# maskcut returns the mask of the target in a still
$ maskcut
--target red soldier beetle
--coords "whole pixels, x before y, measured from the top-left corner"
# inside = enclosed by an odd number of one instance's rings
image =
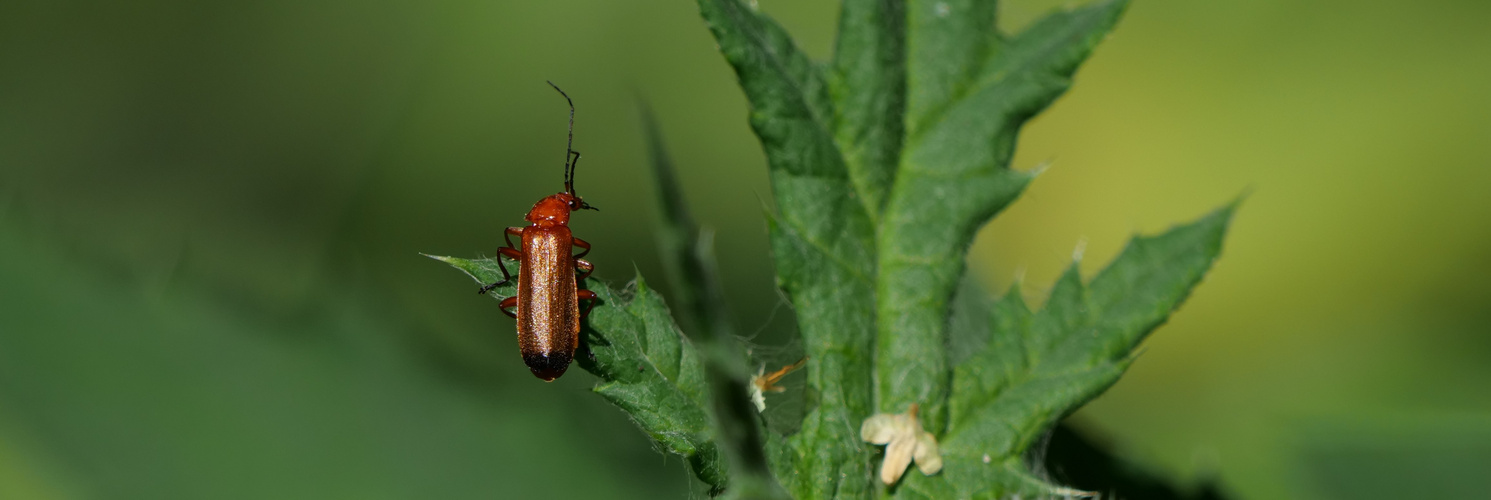
[[[597,297],[593,291],[578,289],[578,283],[592,273],[593,265],[581,258],[591,250],[590,244],[573,236],[568,224],[571,212],[579,210],[599,210],[584,202],[575,192],[573,183],[575,167],[581,155],[572,149],[573,141],[574,107],[571,99],[552,82],[547,82],[570,103],[569,136],[565,164],[565,191],[544,198],[537,202],[524,218],[531,224],[525,227],[508,227],[503,235],[507,246],[499,249],[498,263],[505,280],[482,287],[479,292],[483,294],[513,279],[501,261],[504,256],[520,262],[516,296],[502,299],[499,305],[503,312],[517,320],[516,328],[522,357],[534,375],[546,381],[552,381],[563,374],[572,360],[580,341],[581,320],[588,314]],[[521,247],[515,247],[509,237],[520,236]],[[589,301],[583,313],[578,307],[580,299]],[[579,254],[573,254],[573,247],[583,248]]]

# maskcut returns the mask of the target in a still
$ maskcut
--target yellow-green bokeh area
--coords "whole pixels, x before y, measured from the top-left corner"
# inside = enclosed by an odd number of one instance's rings
[[[578,190],[602,211],[576,215],[575,232],[595,245],[596,276],[621,284],[637,270],[663,284],[652,236],[653,205],[635,102],[641,96],[655,107],[697,218],[713,227],[739,328],[768,349],[794,334],[773,282],[761,212],[770,197],[762,155],[747,126],[745,103],[691,2],[276,1],[235,4],[164,0],[124,4],[13,0],[0,3],[0,491],[5,498],[366,498],[583,496],[648,498],[702,495],[678,461],[657,455],[624,416],[587,391],[595,379],[576,369],[551,385],[532,378],[517,356],[509,321],[461,275],[416,254],[490,255],[533,202],[560,189],[565,108],[543,81],[554,80],[577,100]],[[1075,418],[1082,427],[1108,437],[1123,455],[1180,482],[1216,479],[1235,497],[1252,499],[1476,497],[1491,487],[1483,478],[1491,457],[1491,92],[1491,4],[1476,1],[1138,1],[1077,77],[1072,91],[1029,125],[1021,137],[1015,168],[1048,167],[1027,193],[981,234],[970,256],[973,272],[998,291],[1020,276],[1036,303],[1080,245],[1088,274],[1108,262],[1131,233],[1158,231],[1249,193],[1215,270],[1168,325],[1155,332],[1129,375]],[[836,2],[761,0],[816,58],[830,54]],[[1017,28],[1058,2],[1004,1],[1004,24]]]

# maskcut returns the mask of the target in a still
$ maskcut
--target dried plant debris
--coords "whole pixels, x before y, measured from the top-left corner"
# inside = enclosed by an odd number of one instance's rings
[[[786,388],[774,385],[788,374],[804,365],[808,358],[803,358],[793,364],[784,366],[780,369],[769,374],[765,373],[765,364],[761,366],[757,373],[751,377],[749,390],[752,403],[756,406],[758,412],[764,412],[766,408],[764,394],[766,392],[784,392]]]
[[[912,404],[906,413],[894,414],[881,413],[866,419],[861,428],[861,436],[864,441],[878,445],[886,445],[885,455],[879,473],[880,480],[887,485],[893,485],[898,481],[913,461],[924,475],[934,475],[942,469],[942,461],[936,438],[929,432],[923,430],[917,415],[919,408],[917,404]]]

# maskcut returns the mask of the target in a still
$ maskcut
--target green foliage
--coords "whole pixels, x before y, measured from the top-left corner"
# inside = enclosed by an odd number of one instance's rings
[[[767,153],[777,211],[768,221],[779,286],[791,297],[808,362],[807,387],[816,397],[816,405],[810,408],[799,432],[789,439],[791,465],[779,464],[780,478],[797,498],[811,497],[813,492],[836,491],[850,498],[869,495],[872,464],[857,434],[860,423],[873,412],[872,363],[874,320],[874,228],[862,196],[856,190],[848,168],[833,139],[833,103],[817,68],[795,48],[783,29],[735,0],[701,0],[698,4],[726,59],[735,67],[752,108],[750,120]]]
[[[728,496],[734,498],[788,498],[773,476],[763,449],[764,427],[749,399],[749,372],[744,351],[732,329],[710,235],[700,230],[694,222],[663,144],[663,139],[648,109],[643,106],[652,169],[658,186],[657,193],[661,215],[659,227],[659,247],[683,310],[682,316],[706,355],[706,372],[719,439],[733,472]]]
[[[946,397],[945,327],[949,301],[965,269],[963,256],[978,228],[1017,197],[1033,175],[1008,168],[1020,124],[1053,101],[1065,88],[1077,65],[1116,22],[1125,2],[1116,1],[1050,16],[1008,41],[994,35],[994,2],[967,0],[959,2],[911,2],[908,47],[907,138],[894,186],[879,229],[879,273],[877,283],[877,368],[880,410],[896,410],[922,400],[926,420],[935,424],[944,420],[942,402]]]
[[[1028,473],[1023,461],[1024,454],[1061,418],[1115,383],[1133,359],[1133,351],[1146,334],[1158,327],[1192,290],[1217,257],[1234,207],[1230,206],[1156,237],[1136,237],[1108,267],[1084,286],[1076,263],[1060,278],[1040,312],[1032,313],[1026,306],[1018,284],[991,308],[984,347],[954,368],[949,410],[951,424],[941,440],[945,467],[940,477],[911,476],[901,493],[928,498],[965,498],[999,494],[1042,495],[1058,490]]]
[[[597,280],[587,280],[586,287],[598,294],[599,300],[588,317],[585,344],[594,358],[577,355],[580,366],[603,380],[594,390],[627,413],[637,425],[667,451],[685,457],[697,476],[716,491],[722,491],[727,484],[726,466],[713,436],[714,432],[706,408],[707,396],[704,371],[697,350],[679,331],[661,297],[639,277],[629,298]],[[496,257],[471,260],[449,257],[430,256],[463,271],[480,284],[502,281]],[[511,283],[492,290],[489,295],[495,298],[513,296],[516,286]],[[508,270],[516,272],[517,265],[511,263]]]
[[[1059,281],[1039,313],[1027,309],[1018,285],[992,304],[965,276],[964,254],[978,229],[1019,195],[1035,175],[1009,168],[1018,129],[1066,90],[1077,67],[1116,23],[1127,2],[1111,0],[1053,14],[1014,36],[995,31],[996,3],[973,0],[920,1],[844,0],[834,60],[821,68],[798,51],[783,28],[740,0],[697,0],[703,16],[751,104],[750,122],[766,153],[776,206],[767,215],[779,286],[790,296],[807,356],[807,411],[796,434],[772,436],[745,400],[747,364],[729,326],[711,249],[689,215],[651,117],[647,126],[663,214],[659,244],[677,289],[692,343],[677,329],[660,298],[637,277],[635,298],[625,300],[601,283],[590,284],[602,298],[587,324],[595,360],[581,365],[604,380],[596,390],[621,408],[668,451],[688,457],[700,479],[736,498],[780,497],[779,482],[796,498],[985,498],[1082,494],[1047,482],[1025,465],[1026,453],[1057,421],[1113,384],[1132,361],[1136,346],[1177,308],[1217,258],[1235,204],[1158,236],[1135,238],[1113,263],[1085,284],[1075,263]],[[920,406],[920,425],[941,443],[943,469],[932,476],[910,472],[889,489],[877,481],[878,449],[861,441],[860,427],[872,414],[903,414],[912,405]],[[483,282],[498,280],[492,262],[442,258]]]

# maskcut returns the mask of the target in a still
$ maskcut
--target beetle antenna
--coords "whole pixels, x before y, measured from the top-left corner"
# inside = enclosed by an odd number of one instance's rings
[[[569,105],[570,109],[568,138],[567,149],[565,160],[565,187],[567,193],[574,195],[573,181],[574,171],[574,166],[577,162],[579,154],[572,149],[575,108],[571,99],[567,94],[551,81],[545,81],[564,97]]]

